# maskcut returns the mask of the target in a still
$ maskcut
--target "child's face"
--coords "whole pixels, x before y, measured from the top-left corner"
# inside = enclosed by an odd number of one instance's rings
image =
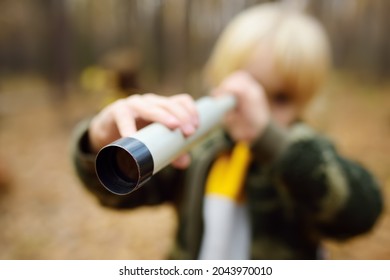
[[[247,64],[243,69],[253,76],[263,87],[265,90],[267,95],[272,116],[277,123],[285,127],[289,126],[292,122],[296,120],[298,116],[298,107],[293,95],[289,94],[288,88],[286,89],[282,78],[276,70],[274,66],[272,56],[273,58],[272,47],[265,45],[261,45],[254,53]]]

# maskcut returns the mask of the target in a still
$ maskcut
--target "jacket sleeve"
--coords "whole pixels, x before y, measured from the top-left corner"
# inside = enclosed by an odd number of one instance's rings
[[[166,202],[170,202],[177,203],[179,195],[179,186],[182,180],[183,172],[179,170],[169,167],[165,168],[155,175],[143,186],[139,189],[128,195],[117,195],[110,192],[102,186],[95,172],[95,155],[90,152],[88,133],[89,119],[80,123],[75,130],[72,141],[72,159],[75,170],[83,185],[87,190],[97,198],[100,203],[104,206],[122,209],[123,208],[134,208],[140,206],[160,204]]]
[[[373,226],[382,212],[383,204],[381,191],[374,177],[358,163],[344,158],[339,154],[331,142],[304,124],[299,124],[292,127],[288,132],[271,125],[264,136],[254,145],[255,157],[264,163],[270,163],[272,169],[273,179],[279,190],[292,204],[293,209],[310,225],[321,235],[333,238],[342,239],[350,237],[369,231]]]

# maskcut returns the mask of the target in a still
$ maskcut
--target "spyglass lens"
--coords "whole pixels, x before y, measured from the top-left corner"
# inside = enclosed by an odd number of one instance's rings
[[[138,169],[136,162],[134,160],[125,150],[121,149],[116,149],[114,153],[115,173],[116,171],[117,176],[121,178],[122,180],[130,183],[134,183],[138,181],[139,178]]]

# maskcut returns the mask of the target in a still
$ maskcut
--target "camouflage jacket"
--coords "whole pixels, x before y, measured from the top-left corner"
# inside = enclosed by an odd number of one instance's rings
[[[252,231],[251,259],[314,259],[319,258],[318,252],[323,239],[328,238],[343,240],[367,232],[373,227],[383,208],[382,196],[377,182],[361,165],[340,156],[331,142],[306,125],[299,122],[286,131],[279,128],[273,124],[269,125],[263,135],[252,147],[253,158],[246,178],[245,187]],[[222,130],[217,130],[199,145],[192,150],[192,162],[190,167],[184,171],[168,167],[158,173],[140,189],[127,196],[114,195],[104,189],[98,181],[94,168],[94,156],[88,152],[88,123],[84,123],[77,130],[74,142],[73,157],[77,172],[87,189],[95,195],[103,206],[118,208],[133,208],[146,205],[155,205],[171,201],[177,210],[179,218],[179,224],[176,242],[170,257],[176,259],[197,259],[201,243],[203,223],[202,218],[202,207],[205,182],[210,166],[220,152],[231,148],[234,143]]]

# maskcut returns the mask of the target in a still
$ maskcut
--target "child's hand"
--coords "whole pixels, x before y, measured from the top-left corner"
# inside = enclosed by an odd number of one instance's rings
[[[264,89],[251,75],[243,71],[238,71],[227,77],[213,93],[214,96],[234,95],[237,99],[237,105],[235,109],[227,114],[224,121],[225,127],[232,138],[236,141],[244,141],[251,144],[257,137],[261,136],[270,119],[270,112]]]
[[[166,126],[171,129],[179,128],[185,136],[190,136],[195,132],[198,126],[198,115],[194,101],[190,95],[186,94],[181,94],[170,97],[165,97],[152,94],[145,94],[143,95],[134,95],[127,98],[118,100],[105,108],[97,115],[92,120],[89,129],[89,139],[92,151],[97,152],[104,146],[116,140],[121,137],[129,137],[144,126],[153,122],[158,122]],[[187,154],[181,156],[172,163],[176,168],[186,168],[190,162],[190,156]]]

